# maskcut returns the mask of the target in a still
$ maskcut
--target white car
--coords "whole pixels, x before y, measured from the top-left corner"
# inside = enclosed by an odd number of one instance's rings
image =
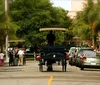
[[[69,64],[71,65],[75,65],[75,54],[76,56],[79,49],[79,47],[71,47],[69,51]]]

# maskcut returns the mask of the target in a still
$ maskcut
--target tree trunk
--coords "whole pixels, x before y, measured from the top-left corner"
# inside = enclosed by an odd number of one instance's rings
[[[95,47],[95,40],[93,36],[92,38],[92,45],[94,49]]]
[[[93,48],[97,47],[95,45],[95,40],[96,42],[95,37],[95,29],[96,25],[94,21],[91,27],[92,29],[92,44]]]
[[[3,52],[3,44],[0,44],[0,51]]]

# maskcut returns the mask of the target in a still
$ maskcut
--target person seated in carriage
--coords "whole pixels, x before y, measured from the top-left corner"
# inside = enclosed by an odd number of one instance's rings
[[[55,38],[55,34],[54,36],[52,29],[47,35],[48,45],[54,45]]]
[[[54,36],[52,29],[47,35],[48,44],[49,46],[53,46],[54,44],[55,38],[55,34]],[[52,64],[56,61],[52,59],[48,59],[50,60],[47,60],[47,69],[48,71],[52,71],[53,69]]]

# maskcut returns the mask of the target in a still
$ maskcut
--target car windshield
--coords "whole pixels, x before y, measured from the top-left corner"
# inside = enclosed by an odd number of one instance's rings
[[[83,51],[83,55],[86,57],[96,57],[96,52],[92,51]]]
[[[93,51],[95,49],[91,48],[80,48],[80,50],[78,51],[89,50]]]
[[[91,48],[80,48],[78,52],[78,56],[81,56],[82,52],[86,50],[93,51],[95,49]]]

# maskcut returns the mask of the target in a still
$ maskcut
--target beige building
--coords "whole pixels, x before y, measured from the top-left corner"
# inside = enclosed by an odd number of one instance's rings
[[[74,18],[76,16],[76,12],[80,11],[84,8],[84,4],[88,3],[87,2],[87,0],[71,0],[71,10],[69,11],[68,16],[71,16],[69,17]],[[95,3],[97,0],[94,0]]]

